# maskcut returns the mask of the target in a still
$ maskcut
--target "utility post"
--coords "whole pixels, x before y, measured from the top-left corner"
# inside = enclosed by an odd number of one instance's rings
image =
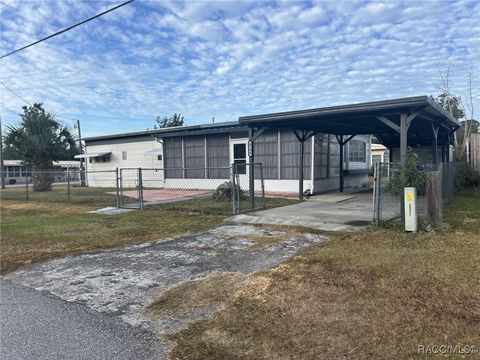
[[[86,160],[85,163],[85,168],[84,165],[84,159],[80,157],[80,175],[81,185],[82,187],[86,185],[85,180]],[[77,127],[78,134],[78,138],[80,154],[83,154],[83,148],[82,143],[80,121],[77,119],[75,126],[76,129]]]
[[[5,189],[5,179],[4,166],[3,147],[3,135],[2,131],[1,116],[0,118],[0,175],[1,189]]]

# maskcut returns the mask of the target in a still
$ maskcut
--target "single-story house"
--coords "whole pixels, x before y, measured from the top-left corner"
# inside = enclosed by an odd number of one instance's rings
[[[167,128],[84,138],[85,144],[85,154],[75,156],[86,160],[85,168],[90,175],[86,177],[90,186],[114,186],[107,178],[112,179],[111,174],[105,173],[103,177],[98,171],[135,168],[164,169],[162,183],[155,186],[201,188],[216,187],[219,182],[203,180],[205,179],[218,179],[224,181],[230,180],[230,164],[248,163],[248,127],[237,122],[225,122],[199,125]],[[265,192],[279,192],[294,193],[298,190],[300,147],[293,130],[271,130],[263,133],[256,141],[256,163],[262,163]],[[334,135],[316,134],[306,143],[304,162],[304,188],[316,193],[338,188],[339,166],[339,145]],[[358,135],[345,147],[344,166],[346,174],[346,187],[359,187],[367,184],[370,165],[370,135]]]
[[[301,199],[305,188],[314,193],[338,189],[343,192],[344,187],[358,187],[367,184],[371,161],[371,135],[375,136],[389,151],[389,161],[398,161],[403,165],[409,147],[414,148],[422,163],[437,164],[441,161],[450,161],[453,132],[461,125],[429,96],[412,97],[278,113],[244,116],[233,122],[179,127],[84,138],[87,153],[75,156],[81,159],[88,159],[87,166],[89,186],[112,186],[111,174],[98,182],[99,175],[91,176],[91,171],[111,170],[118,168],[147,168],[160,169],[155,178],[155,187],[184,188],[202,189],[215,187],[219,183],[209,179],[230,180],[230,164],[262,163],[265,192],[297,192]],[[251,200],[255,186],[254,182],[258,175],[257,171],[248,172],[240,167],[248,183]]]
[[[30,171],[26,167],[22,160],[4,160],[4,166],[3,170],[5,175],[6,184],[25,184],[27,174],[30,175]],[[71,171],[71,180],[75,180],[79,179],[80,161],[66,160],[60,161],[53,161],[53,169],[51,170],[59,173],[57,180],[62,181],[64,180],[64,176],[60,175],[61,172]],[[31,181],[31,177],[29,175],[28,180]]]

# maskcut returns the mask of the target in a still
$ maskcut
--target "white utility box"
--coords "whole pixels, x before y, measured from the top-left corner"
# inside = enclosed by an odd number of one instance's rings
[[[405,215],[405,230],[407,231],[416,232],[418,227],[417,206],[417,197],[416,188],[410,187],[406,187],[408,188],[404,188],[404,193]]]

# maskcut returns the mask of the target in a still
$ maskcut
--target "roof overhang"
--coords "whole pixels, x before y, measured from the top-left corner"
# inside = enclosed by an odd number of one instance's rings
[[[392,145],[397,141],[398,134],[390,127],[378,119],[379,115],[386,117],[398,126],[401,114],[416,114],[409,133],[412,138],[410,142],[413,144],[424,145],[431,142],[432,124],[440,127],[439,138],[445,139],[447,134],[455,130],[460,126],[459,122],[437,104],[431,97],[425,96],[412,97],[328,107],[278,113],[239,117],[239,123],[252,127],[279,128],[306,130],[321,133],[340,135],[375,134],[385,143]]]
[[[76,155],[73,157],[76,159],[90,158],[94,158],[103,157],[111,154],[111,152],[100,152],[96,153],[88,153]]]

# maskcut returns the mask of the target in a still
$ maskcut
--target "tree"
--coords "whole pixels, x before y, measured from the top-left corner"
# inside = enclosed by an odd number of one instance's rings
[[[34,191],[50,191],[53,180],[52,173],[47,173],[53,169],[53,161],[72,159],[77,152],[75,140],[68,127],[62,125],[56,121],[53,115],[45,111],[42,103],[36,103],[30,106],[22,106],[23,112],[19,126],[11,126],[7,127],[7,133],[5,136],[5,145],[13,152],[19,155],[26,166],[32,169],[34,173],[32,178]]]
[[[176,112],[173,116],[169,117],[165,116],[162,118],[158,115],[155,121],[154,129],[158,129],[171,127],[182,126],[184,125],[184,117],[180,115],[182,114],[176,114]]]
[[[458,96],[450,94],[450,95],[445,91],[444,91],[435,98],[436,103],[446,110],[456,119],[461,119],[465,117],[465,113],[462,106],[462,98]]]
[[[441,72],[440,73],[442,84],[437,87],[441,90],[441,94],[435,98],[435,101],[446,110],[454,117],[458,120],[465,119],[461,124],[461,128],[454,132],[454,156],[457,161],[465,161],[466,157],[466,151],[470,138],[470,136],[474,129],[477,122],[474,119],[474,114],[472,90],[472,74],[469,74],[469,90],[467,98],[468,101],[464,103],[461,97],[451,94],[449,85],[450,63],[445,74]],[[468,108],[469,114],[467,115],[467,110]]]

